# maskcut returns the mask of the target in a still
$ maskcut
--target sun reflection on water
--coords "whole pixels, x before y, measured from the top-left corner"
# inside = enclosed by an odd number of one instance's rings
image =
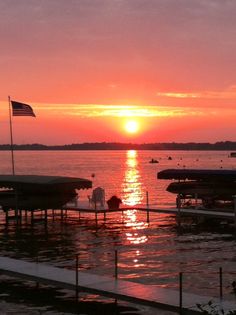
[[[126,166],[124,178],[124,181],[122,185],[123,196],[122,197],[123,203],[128,206],[133,206],[141,203],[142,199],[142,192],[141,188],[140,175],[138,167],[137,151],[135,150],[128,150],[127,153]]]
[[[126,166],[122,188],[123,195],[122,196],[123,203],[128,206],[134,206],[142,203],[143,198],[142,185],[138,165],[138,155],[137,151],[133,150],[129,150],[127,153]],[[129,232],[126,233],[126,238],[129,243],[134,244],[139,244],[146,243],[148,239],[146,235],[141,235],[141,230],[143,230],[147,227],[147,223],[142,221],[136,217],[138,214],[136,209],[132,209],[124,212],[124,220],[126,227],[130,227]],[[139,266],[137,257],[133,260],[135,268]],[[136,252],[136,256],[140,255],[139,251]]]

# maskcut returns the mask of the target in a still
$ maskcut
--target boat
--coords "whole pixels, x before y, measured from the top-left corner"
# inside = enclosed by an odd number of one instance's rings
[[[236,157],[236,152],[231,152],[229,156],[230,157]]]
[[[59,209],[64,205],[75,198],[78,195],[76,190],[83,189],[87,189],[92,187],[92,181],[85,179],[72,177],[54,176],[32,175],[0,175],[0,202],[1,208],[5,211],[12,209],[24,210],[49,209]]]
[[[150,163],[159,163],[159,161],[155,159],[152,158],[149,162]]]
[[[192,201],[190,199],[200,200],[202,205],[206,208],[212,208],[225,205],[225,204],[229,205],[233,208],[234,201],[234,197],[236,194],[236,170],[191,169],[168,169],[158,172],[157,177],[159,179],[176,180],[178,181],[171,182],[166,189],[167,191],[178,195],[180,199]]]

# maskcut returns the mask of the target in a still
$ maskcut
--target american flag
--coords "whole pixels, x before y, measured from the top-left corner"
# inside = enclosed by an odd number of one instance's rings
[[[36,116],[33,111],[32,107],[26,104],[14,101],[11,101],[12,107],[12,115],[15,116],[31,116],[36,117]]]

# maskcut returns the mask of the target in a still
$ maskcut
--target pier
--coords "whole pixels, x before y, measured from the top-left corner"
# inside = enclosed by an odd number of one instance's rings
[[[96,294],[107,297],[130,302],[168,310],[182,314],[199,314],[201,313],[196,304],[207,304],[210,300],[224,309],[224,311],[228,311],[236,309],[236,304],[230,301],[226,301],[222,299],[214,299],[208,296],[202,296],[185,292],[182,287],[182,281],[180,282],[179,291],[170,289],[155,287],[154,286],[121,280],[115,277],[102,276],[80,271],[78,271],[78,265],[75,263],[75,270],[71,270],[47,265],[42,263],[28,262],[22,260],[14,259],[7,257],[0,257],[0,273],[16,277],[18,277],[24,280],[28,280],[50,285],[66,289],[74,290],[77,298],[80,291]]]
[[[134,210],[146,213],[146,222],[149,223],[151,222],[151,213],[170,214],[176,216],[178,224],[181,224],[183,218],[188,217],[200,219],[202,218],[224,220],[233,224],[236,230],[236,211],[232,209],[232,212],[218,209],[205,210],[207,209],[189,208],[161,208],[149,205],[139,206],[141,205],[133,206],[122,206],[119,208],[113,209],[109,209],[104,206],[92,206],[88,204],[88,202],[82,200],[77,202],[76,204],[69,204],[65,206],[61,209],[52,209],[42,210],[38,209],[34,210],[7,210],[5,213],[5,222],[6,226],[10,221],[15,221],[20,224],[23,219],[28,222],[32,225],[38,221],[43,221],[46,225],[49,219],[53,220],[57,217],[62,221],[70,217],[70,213],[78,213],[78,219],[80,219],[81,214],[93,215],[96,224],[96,226],[101,218],[105,223],[107,215],[114,213],[119,213],[123,214],[125,211]]]

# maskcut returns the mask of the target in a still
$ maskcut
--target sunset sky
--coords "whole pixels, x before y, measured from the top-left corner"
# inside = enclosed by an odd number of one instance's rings
[[[109,141],[138,143],[147,142],[211,142],[230,140],[236,142],[236,0],[40,0],[0,0],[0,143],[10,143],[8,105],[8,94],[14,100],[31,105],[37,117],[13,117],[14,143],[27,143],[60,144]]]

